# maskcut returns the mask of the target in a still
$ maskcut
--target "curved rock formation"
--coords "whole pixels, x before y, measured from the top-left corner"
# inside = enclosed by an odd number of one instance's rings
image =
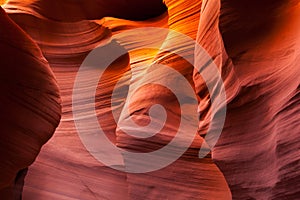
[[[228,105],[227,122],[218,144],[213,153],[214,159],[224,174],[233,194],[233,199],[299,199],[300,176],[299,169],[300,164],[299,159],[300,140],[299,136],[300,102],[299,90],[300,80],[300,67],[299,63],[300,53],[300,31],[299,27],[300,21],[300,1],[275,2],[266,0],[262,1],[241,2],[233,0],[231,1],[222,1],[220,22],[219,26],[223,37],[226,51],[233,61],[234,65],[234,70],[239,80],[241,89],[237,95]]]
[[[18,1],[10,0],[5,8],[9,15],[38,45],[53,70],[60,89],[62,101],[62,118],[59,126],[51,140],[44,146],[35,162],[30,168],[26,177],[23,195],[24,199],[229,199],[297,199],[300,192],[300,177],[299,173],[300,159],[299,123],[300,115],[299,77],[300,73],[299,63],[300,53],[299,44],[300,4],[299,0],[291,0],[285,3],[268,0],[245,2],[234,0],[225,1],[217,0],[198,1],[194,0],[179,1],[175,0],[155,1],[112,1],[74,1],[64,0],[59,5],[49,0],[28,0]],[[114,145],[129,151],[140,152],[152,152],[168,144],[175,136],[181,116],[178,101],[168,89],[153,84],[140,88],[131,100],[129,113],[123,113],[126,92],[137,85],[146,74],[156,80],[174,85],[178,84],[174,77],[165,77],[161,68],[148,68],[152,63],[167,65],[184,76],[197,95],[199,103],[198,110],[200,114],[198,133],[189,149],[174,163],[158,171],[142,174],[134,174],[116,171],[98,162],[86,149],[78,136],[72,113],[72,95],[75,78],[80,66],[88,54],[97,47],[105,49],[115,44],[110,39],[127,30],[140,27],[164,27],[185,34],[198,42],[209,54],[222,75],[228,100],[217,106],[220,110],[227,105],[227,114],[225,124],[219,141],[212,151],[212,157],[198,158],[199,149],[204,141],[202,137],[209,143],[210,138],[206,137],[207,131],[214,130],[211,120],[221,121],[220,113],[212,111],[211,100],[218,92],[218,87],[214,87],[210,95],[202,76],[188,62],[175,53],[182,52],[196,63],[203,63],[200,50],[173,38],[172,34],[157,38],[159,33],[152,35],[141,41],[140,32],[123,39],[125,46],[116,46],[120,51],[129,46],[142,48],[125,54],[110,65],[99,82],[96,90],[95,105],[97,118],[106,135]],[[165,105],[167,120],[165,126],[155,136],[145,139],[138,139],[128,135],[123,130],[125,121],[130,118],[143,127],[149,123],[149,109],[154,104]],[[84,91],[79,101],[83,105],[82,109],[76,110],[87,123],[86,134],[99,128],[88,121],[93,117],[84,107],[94,104],[87,101],[88,97]],[[22,156],[30,161],[10,172],[11,178],[4,183],[11,187],[18,171],[26,167],[33,161],[45,139],[32,154]],[[162,52],[141,47],[155,42],[160,48],[173,47],[175,52]],[[34,52],[34,56],[41,55],[36,46],[21,46],[19,42],[18,50]],[[82,89],[90,88],[90,78],[88,75]],[[45,110],[41,107],[42,113],[56,114],[57,109]],[[182,94],[188,100],[190,94],[184,90]],[[112,113],[118,113],[122,116],[115,120]],[[28,128],[47,128],[28,124]],[[98,72],[96,67],[88,73],[94,74]],[[115,94],[118,98],[116,102],[110,102]],[[48,81],[54,84],[53,76],[49,76]],[[20,93],[20,99],[24,98],[27,94]],[[12,112],[14,108],[6,107],[8,112]],[[55,123],[52,123],[52,129],[46,129],[54,131]],[[3,12],[4,21],[9,21]],[[203,67],[210,69],[209,63]],[[15,55],[16,48],[12,53],[7,55]],[[58,90],[50,88],[53,93]],[[23,143],[29,147],[31,143]],[[136,135],[140,133],[133,129]]]
[[[21,190],[22,184],[22,172],[17,175],[18,172],[26,168],[33,163],[39,152],[43,144],[49,140],[58,125],[60,118],[60,98],[57,84],[53,74],[48,64],[37,45],[30,39],[28,35],[19,28],[7,15],[0,6],[0,21],[1,25],[0,36],[0,50],[1,58],[0,62],[1,70],[0,76],[1,86],[1,90],[3,94],[0,98],[1,116],[1,128],[0,143],[1,158],[0,169],[1,173],[0,178],[0,199],[13,199],[13,190]],[[15,191],[16,194],[21,191]]]

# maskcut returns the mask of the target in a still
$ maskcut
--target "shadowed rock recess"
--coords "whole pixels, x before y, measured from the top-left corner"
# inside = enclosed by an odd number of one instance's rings
[[[49,200],[87,200],[106,199],[113,200],[172,199],[176,200],[199,199],[207,200],[248,199],[295,200],[300,198],[300,28],[300,0],[277,1],[265,0],[244,1],[234,0],[62,0],[10,0],[0,7],[0,86],[2,93],[0,100],[1,115],[0,156],[0,199]],[[87,107],[94,107],[97,120],[110,142],[123,150],[138,153],[148,153],[163,148],[175,138],[181,119],[181,105],[170,89],[155,84],[148,84],[141,87],[132,95],[132,91],[146,75],[152,80],[171,85],[182,90],[182,96],[189,101],[192,97],[174,77],[165,75],[161,65],[166,65],[178,72],[192,88],[197,97],[199,118],[198,130],[192,143],[183,155],[173,163],[157,171],[137,174],[114,170],[95,159],[82,142],[77,131],[72,106],[72,96],[76,76],[83,61],[95,47],[102,49],[113,47],[118,51],[126,52],[110,64],[99,79],[93,102],[86,100],[90,97],[84,91],[91,88],[91,76],[85,77],[79,101],[83,106],[76,111],[86,122],[85,134],[96,133],[99,127],[88,121],[94,120]],[[122,38],[123,45],[116,44],[113,38],[129,30],[144,27],[155,27],[171,29],[188,36],[205,49],[221,74],[226,92],[226,101],[217,106],[220,110],[226,106],[226,117],[221,136],[209,155],[200,159],[198,155],[201,145],[207,141],[208,131],[213,130],[215,123],[221,123],[221,114],[212,110],[212,101],[219,89],[213,85],[208,86],[199,72],[179,54],[198,63],[203,63],[201,51],[170,34],[162,35],[158,32],[146,36],[141,32]],[[127,134],[124,128],[138,135],[139,131],[124,125],[131,118],[138,126],[146,126],[150,121],[149,110],[156,103],[164,107],[167,118],[162,129],[149,138],[138,138]],[[122,109],[130,96],[129,113]],[[97,73],[97,66],[91,66],[88,72],[92,75]],[[159,49],[143,48],[154,43]],[[121,165],[125,167],[127,162],[125,157]],[[209,93],[208,87],[213,87],[213,94]],[[158,51],[169,47],[172,51]],[[106,55],[100,55],[99,59],[105,60]],[[129,47],[136,49],[132,51],[125,51]],[[150,64],[161,64],[152,68]],[[110,154],[106,148],[102,153]]]

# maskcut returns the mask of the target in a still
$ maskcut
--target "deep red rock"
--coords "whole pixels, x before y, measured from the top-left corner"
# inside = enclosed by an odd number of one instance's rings
[[[193,1],[164,0],[169,12],[163,14],[165,8],[162,1],[129,1],[125,4],[113,1],[81,1],[73,2],[65,0],[58,4],[50,0],[10,1],[5,7],[11,18],[38,44],[53,70],[59,86],[62,98],[62,120],[53,137],[42,150],[36,161],[30,168],[26,177],[23,195],[24,199],[202,199],[297,199],[300,194],[300,158],[299,123],[300,119],[299,94],[300,77],[299,0],[285,2],[266,0],[259,1],[217,0]],[[176,98],[165,88],[152,85],[142,88],[135,94],[130,107],[130,115],[123,116],[122,120],[132,117],[137,124],[144,125],[149,122],[148,110],[155,103],[164,104],[168,115],[166,126],[156,136],[145,139],[136,139],[124,133],[112,117],[112,111],[121,112],[125,98],[121,97],[115,106],[111,107],[112,90],[124,74],[126,78],[116,87],[127,89],[134,85],[146,72],[155,78],[176,85],[176,81],[170,77],[162,77],[160,68],[149,70],[143,64],[154,62],[168,65],[183,75],[196,92],[199,102],[198,110],[201,114],[198,133],[192,145],[182,157],[169,166],[158,171],[144,174],[130,174],[113,170],[95,160],[84,147],[77,134],[72,113],[72,91],[75,77],[80,65],[89,52],[99,45],[110,46],[110,42],[106,40],[116,34],[132,28],[145,26],[166,27],[187,35],[198,42],[209,54],[220,71],[225,85],[227,100],[220,107],[227,106],[227,116],[222,134],[210,157],[199,159],[197,154],[205,136],[211,125],[211,118],[219,119],[217,113],[212,113],[211,96],[202,77],[193,67],[177,55],[167,52],[157,54],[157,51],[143,49],[131,52],[114,62],[99,83],[96,95],[96,112],[99,122],[112,142],[123,149],[140,152],[151,152],[165,145],[173,138],[176,131],[180,115]],[[51,93],[39,98],[40,102],[45,102],[57,109],[45,110],[43,106],[37,107],[44,112],[58,117],[59,104],[46,98],[50,96],[58,101],[57,90],[50,70],[42,73],[50,76],[39,76],[33,72],[37,70],[35,66],[46,65],[38,49],[21,30],[13,25],[18,31],[8,34],[9,29],[0,29],[8,38],[24,38],[16,41],[16,49],[3,42],[1,49],[7,49],[0,55],[23,55],[14,60],[6,56],[0,62],[23,63],[36,63],[29,66],[30,71],[23,68],[11,68],[2,76],[5,83],[18,80],[24,80],[26,84],[36,84],[33,79],[43,83],[44,78],[52,85],[47,88]],[[13,168],[3,175],[5,187],[11,187],[18,171],[31,164],[43,143],[47,141],[58,122],[54,120],[46,126],[36,126],[37,123],[27,124],[30,129],[49,131],[42,140],[23,143],[25,149],[31,147],[36,148],[31,152],[18,149],[21,157],[17,159]],[[161,44],[165,46],[174,45],[198,62],[201,58],[197,49],[187,47],[178,40],[172,44],[171,36],[167,36]],[[28,120],[28,114],[15,114],[23,110],[7,104],[18,102],[6,100],[10,96],[4,96],[4,110],[8,113],[13,113],[12,120],[18,124],[16,120]],[[14,89],[14,82],[8,87],[2,85],[4,91],[26,100],[28,94]],[[157,40],[154,35],[145,41],[127,44],[139,47]],[[20,148],[19,142],[30,140],[15,139],[23,136],[14,135],[12,148]],[[24,51],[34,55],[40,59],[25,60]],[[6,24],[9,20],[3,12],[2,20]],[[137,20],[146,19],[151,17],[157,18],[138,22],[125,19]],[[87,131],[97,128],[90,126]],[[87,112],[85,118],[90,119]],[[7,125],[2,127],[15,128]],[[25,174],[19,173],[18,178]],[[16,78],[10,78],[12,73]],[[15,72],[22,72],[22,76]],[[32,108],[32,99],[29,104]]]
[[[1,122],[0,147],[0,172],[0,199],[12,199],[14,187],[19,181],[17,175],[19,171],[26,168],[33,163],[43,145],[49,140],[58,124],[60,119],[60,100],[58,88],[54,75],[38,47],[30,37],[15,24],[6,14],[2,8],[0,8],[0,22],[1,26],[0,33],[0,53],[1,57],[0,64],[1,68],[0,77],[1,82],[0,86],[2,93],[0,100],[1,113],[0,118]]]

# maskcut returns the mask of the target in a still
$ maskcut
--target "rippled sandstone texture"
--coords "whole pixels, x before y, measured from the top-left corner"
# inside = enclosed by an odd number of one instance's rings
[[[1,115],[0,116],[1,124],[0,147],[0,172],[0,195],[1,199],[13,199],[14,195],[16,199],[20,194],[22,185],[23,177],[26,172],[26,168],[33,163],[39,152],[43,144],[49,140],[58,125],[60,118],[60,98],[57,84],[53,74],[47,62],[36,44],[9,18],[0,6],[0,21],[1,25],[0,34],[0,53],[1,57],[0,64],[1,68],[0,77],[0,86],[2,93],[0,100]]]
[[[23,199],[208,199],[296,199],[299,195],[299,151],[300,147],[299,134],[300,99],[299,94],[299,23],[299,1],[290,1],[286,3],[275,3],[269,0],[245,2],[234,0],[185,1],[165,0],[169,13],[163,13],[164,7],[160,1],[152,1],[151,5],[138,1],[130,1],[128,7],[110,1],[74,2],[65,0],[58,4],[47,1],[10,1],[5,7],[11,18],[27,32],[39,46],[50,65],[58,82],[62,98],[62,120],[53,137],[42,150],[26,176],[23,195]],[[178,103],[168,91],[158,87],[142,88],[132,101],[131,114],[137,123],[145,123],[148,119],[147,112],[153,103],[165,103],[170,118],[165,127],[157,136],[144,140],[138,140],[128,136],[118,129],[111,114],[112,110],[118,112],[122,111],[124,96],[110,109],[110,101],[113,88],[119,80],[123,80],[116,88],[128,88],[146,72],[150,73],[155,78],[160,78],[160,70],[149,71],[141,64],[156,62],[169,65],[184,75],[198,94],[200,116],[199,133],[190,149],[175,163],[159,171],[141,175],[129,174],[112,170],[96,161],[87,151],[80,141],[75,128],[71,105],[72,88],[77,70],[88,53],[98,45],[111,45],[104,40],[127,29],[144,26],[167,27],[185,34],[196,40],[211,56],[222,74],[227,94],[227,118],[220,140],[212,152],[212,158],[197,159],[197,154],[203,141],[199,135],[205,136],[212,116],[218,120],[218,115],[211,114],[210,96],[200,75],[191,66],[174,54],[142,50],[131,52],[112,63],[98,87],[96,97],[97,116],[108,137],[118,146],[133,151],[143,152],[153,151],[166,144],[174,135],[179,116]],[[197,62],[200,58],[197,49],[187,48],[179,41],[175,44],[169,44],[170,38],[166,37],[162,45],[176,45],[182,49]],[[158,17],[140,22],[123,19],[139,20],[154,16]],[[175,85],[175,81],[167,77],[164,80]],[[136,9],[134,5],[138,4],[143,4],[141,9]],[[153,42],[154,36],[149,38],[145,43]],[[142,47],[144,43],[128,44]],[[86,120],[91,117],[86,113]],[[87,131],[97,129],[91,127]],[[134,8],[134,12],[128,8]]]
[[[213,153],[213,158],[225,176],[233,195],[233,199],[298,199],[300,193],[299,188],[300,184],[299,159],[300,139],[299,135],[300,129],[300,97],[299,93],[300,73],[299,61],[300,57],[300,27],[300,6],[299,1],[275,2],[269,0],[245,2],[231,0],[233,1],[221,1],[221,14],[219,27],[223,37],[226,50],[228,54],[232,59],[235,72],[240,81],[240,89],[233,101],[228,104],[227,124]]]

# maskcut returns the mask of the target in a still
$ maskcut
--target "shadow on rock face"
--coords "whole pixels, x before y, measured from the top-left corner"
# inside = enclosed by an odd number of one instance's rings
[[[125,0],[127,1],[113,0],[108,1],[106,0],[91,0],[87,1],[83,0],[75,0],[77,1],[69,0],[58,1],[48,0],[40,0],[18,1],[13,0],[9,2],[8,7],[14,6],[18,9],[27,10],[31,10],[40,14],[44,16],[49,19],[57,21],[76,21],[88,19],[89,20],[100,19],[104,17],[114,17],[123,19],[136,20],[143,20],[148,19],[159,16],[168,10],[162,0],[147,0],[143,1],[137,0]]]
[[[18,196],[22,189],[22,182],[26,173],[22,170],[26,168],[33,163],[41,148],[50,138],[54,132],[60,120],[61,110],[59,92],[54,76],[47,62],[37,46],[29,36],[20,29],[15,23],[11,21],[2,8],[0,8],[0,21],[1,25],[0,34],[0,53],[1,57],[0,62],[0,90],[2,94],[0,97],[0,107],[1,111],[0,118],[1,125],[0,134],[0,199],[12,199],[15,191]]]

